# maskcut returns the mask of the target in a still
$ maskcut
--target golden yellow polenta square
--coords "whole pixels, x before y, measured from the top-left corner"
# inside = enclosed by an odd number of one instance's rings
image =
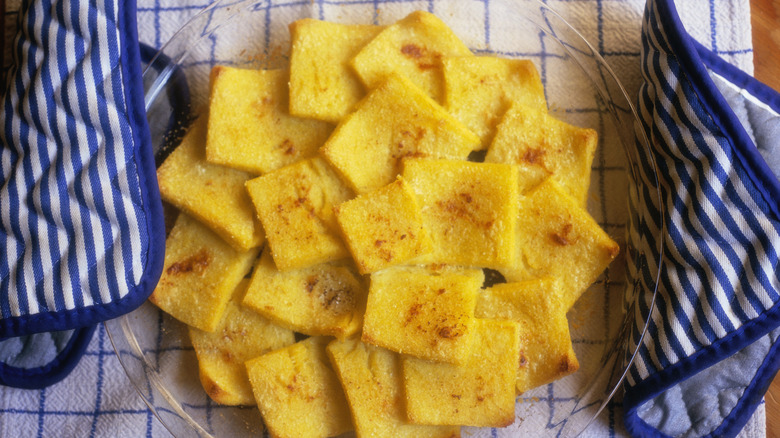
[[[225,309],[227,303],[240,281],[249,271],[259,252],[259,247],[244,251],[237,251],[207,227],[184,213],[180,213],[167,239],[163,271],[156,287],[149,299],[155,305],[181,322],[204,331],[212,332],[216,329]]]
[[[520,192],[524,193],[551,176],[583,207],[587,204],[587,196],[590,183],[591,167],[598,141],[596,130],[576,127],[556,119],[545,111],[518,105],[508,110],[498,127],[495,137],[487,153],[485,161],[515,164],[519,166],[520,184]]]
[[[311,336],[320,335],[328,335],[342,338],[360,331],[367,293],[366,286],[347,267],[328,264],[322,264],[279,272],[275,266],[268,250],[263,253],[252,274],[251,284],[247,293],[243,300],[243,304],[280,325]]]
[[[362,343],[357,338],[330,342],[327,348],[328,354],[345,391],[358,437],[428,438],[460,438],[460,427],[421,425],[409,424],[406,416],[400,360],[398,355],[382,348]]]
[[[515,384],[520,347],[519,342],[519,323],[508,320],[488,320],[476,319],[474,347],[467,361],[460,365],[433,362],[407,356],[403,358],[403,374],[407,405],[407,414],[412,423],[446,425],[463,425],[483,427],[506,427],[515,421]]]
[[[551,278],[545,278],[513,283],[497,284],[482,291],[478,298],[475,314],[478,318],[510,319],[516,321],[520,324],[521,347],[518,372],[517,387],[518,394],[530,389],[547,384],[573,373],[580,367],[573,349],[566,312],[565,304],[560,295],[560,287],[557,281]]]
[[[393,72],[407,77],[433,99],[441,103],[443,96],[442,58],[449,56],[465,56],[472,55],[469,49],[442,20],[430,13],[423,11],[415,11],[406,17],[387,27],[361,50],[352,61],[352,65],[364,83],[370,88],[374,88]]]
[[[265,424],[272,436],[277,437],[302,438],[322,438],[335,436],[353,429],[345,396],[338,379],[330,365],[325,349],[329,339],[324,337],[313,337],[292,345],[247,361],[246,366],[254,395]]]
[[[393,75],[375,89],[357,106],[355,111],[343,119],[321,150],[321,154],[333,165],[358,193],[364,193],[393,182],[399,172],[401,158],[408,156],[465,159],[472,150],[480,147],[478,138],[437,104],[425,95],[406,78]]]
[[[255,401],[248,378],[244,362],[273,350],[295,343],[294,334],[291,330],[280,327],[272,323],[267,319],[241,306],[241,301],[250,282],[245,278],[235,290],[215,331],[210,333],[190,327],[189,333],[198,361],[200,380],[206,392],[212,400],[223,405],[254,405]]]
[[[561,294],[565,310],[568,311],[581,294],[591,285],[617,255],[619,251],[618,245],[579,204],[577,200],[566,194],[556,182],[548,179],[520,199],[517,211],[517,263],[513,268],[500,270],[506,279],[511,282],[543,277],[553,277],[561,281]]]
[[[349,113],[354,105],[365,95],[365,88],[349,64],[352,59],[365,44],[377,35],[384,27],[369,25],[349,25],[310,19],[302,19],[292,23],[289,27],[291,38],[290,73],[290,113],[295,116],[312,118],[336,123]]]
[[[371,274],[368,298],[361,341],[400,353],[437,361],[462,364],[467,358],[472,347],[474,320],[474,310],[477,294],[482,284],[483,276],[451,271],[444,271],[435,276],[425,267],[395,267]]]
[[[545,95],[540,76],[532,61],[528,60],[502,58],[491,56],[468,56],[443,58],[443,67],[445,86],[444,107],[455,117],[481,138],[483,148],[487,148],[492,140],[497,126],[506,111],[513,103],[528,106],[543,111],[547,110]]]
[[[314,155],[330,134],[332,126],[325,122],[294,117],[289,114],[288,106],[289,94],[288,87],[289,73],[284,70],[257,70],[241,69],[223,66],[217,66],[212,69],[206,153],[209,162],[228,166],[254,174],[261,174]]]
[[[237,249],[244,250],[259,246],[264,241],[264,235],[244,185],[252,177],[248,173],[207,162],[205,157],[206,117],[203,116],[196,120],[179,145],[166,159],[156,172],[161,196],[166,201],[193,216],[209,227]]]
[[[518,174],[516,166],[504,164],[480,163],[452,160],[405,159],[403,169],[403,176],[417,195],[422,208],[424,225],[430,233],[434,246],[433,254],[422,257],[426,262],[451,264],[463,266],[497,268],[514,266],[515,260],[515,239],[517,214]]]
[[[323,159],[315,157],[285,167],[248,181],[246,186],[265,232],[277,268],[281,270],[300,268],[349,257],[349,253],[345,247],[339,233],[333,208],[352,197],[352,191],[342,183],[338,176]]]
[[[393,183],[341,204],[336,211],[336,216],[350,251],[360,272],[366,274],[391,266],[402,264],[432,250],[432,243],[422,223],[422,215],[416,197],[404,180],[400,178]]]

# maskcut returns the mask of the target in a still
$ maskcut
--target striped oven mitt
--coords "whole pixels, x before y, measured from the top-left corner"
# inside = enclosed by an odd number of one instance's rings
[[[25,0],[19,13],[19,33],[14,43],[15,68],[10,71],[0,106],[0,318],[0,384],[35,389],[61,380],[75,365],[87,345],[97,323],[134,310],[152,291],[161,272],[164,252],[164,227],[148,124],[145,117],[139,48],[136,32],[136,0]]]
[[[780,96],[694,41],[684,30],[672,0],[648,0],[643,25],[641,63],[644,82],[638,97],[638,111],[657,166],[660,202],[651,196],[639,200],[639,226],[629,231],[634,244],[656,254],[655,261],[637,270],[636,279],[646,290],[639,304],[651,321],[643,339],[637,328],[633,340],[640,350],[627,375],[624,404],[626,429],[634,436],[734,436],[740,431],[761,399],[780,365],[780,307],[780,273],[778,269],[780,246]],[[656,185],[648,156],[639,184],[648,187]],[[660,275],[654,309],[651,302],[660,260]],[[664,222],[655,220],[661,211]]]

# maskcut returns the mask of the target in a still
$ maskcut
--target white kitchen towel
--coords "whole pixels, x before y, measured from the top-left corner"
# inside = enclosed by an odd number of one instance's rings
[[[0,388],[0,436],[166,436],[165,430],[136,395],[113,353],[105,331],[101,325],[97,331],[82,361],[68,378],[46,389],[34,391]],[[640,72],[640,32],[645,1],[639,0],[547,0],[547,4],[562,15],[591,42],[613,68],[631,96],[636,96],[642,79]],[[752,51],[748,0],[678,0],[677,5],[687,29],[703,44],[748,73],[752,73]],[[190,17],[210,2],[194,2],[183,0],[138,0],[139,40],[153,47],[160,47]],[[608,408],[586,432],[586,436],[621,436],[625,434],[622,424],[622,409],[619,402]],[[743,432],[743,437],[765,437],[763,411],[761,407]]]

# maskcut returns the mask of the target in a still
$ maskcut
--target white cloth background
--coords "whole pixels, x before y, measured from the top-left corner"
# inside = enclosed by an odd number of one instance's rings
[[[161,437],[170,435],[146,407],[125,375],[112,349],[105,329],[100,325],[81,362],[72,374],[61,382],[43,390],[23,390],[0,387],[0,437],[134,437],[138,436]],[[615,71],[631,96],[635,96],[641,81],[639,70],[640,28],[644,0],[546,0],[547,4],[559,13],[590,42],[598,42],[598,49]],[[677,7],[688,30],[695,38],[730,62],[748,73],[753,71],[749,0],[677,0]],[[151,46],[159,47],[172,36],[174,32],[211,0],[138,0],[139,40]],[[623,435],[620,415],[605,412],[586,432],[587,436],[607,436],[612,433]],[[741,437],[758,438],[766,435],[763,403],[742,432]],[[9,45],[19,0],[6,0],[6,41]],[[5,49],[4,71],[8,67],[10,59]]]

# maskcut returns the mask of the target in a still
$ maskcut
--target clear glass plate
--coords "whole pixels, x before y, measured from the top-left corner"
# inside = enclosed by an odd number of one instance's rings
[[[498,430],[464,428],[464,436],[575,436],[597,417],[617,390],[648,322],[635,308],[636,285],[629,274],[646,259],[640,249],[627,246],[627,225],[634,219],[630,206],[640,189],[658,196],[657,186],[638,188],[634,183],[639,154],[651,155],[641,129],[635,132],[636,114],[621,84],[594,48],[554,12],[537,0],[456,1],[452,0],[371,2],[360,0],[337,2],[311,1],[224,1],[206,8],[175,34],[156,56],[144,74],[147,112],[158,161],[179,141],[182,132],[207,102],[209,70],[217,64],[262,68],[286,67],[289,42],[288,24],[296,19],[310,17],[345,23],[391,23],[416,9],[427,9],[443,19],[475,53],[533,60],[540,72],[551,112],[558,118],[576,125],[597,129],[600,139],[593,167],[588,211],[621,246],[621,255],[568,313],[575,351],[580,362],[580,371],[566,378],[518,397],[514,425]],[[147,302],[133,313],[105,323],[113,345],[128,376],[155,415],[176,436],[233,437],[263,434],[262,420],[256,407],[224,407],[210,401],[200,385],[195,355],[183,325]]]

